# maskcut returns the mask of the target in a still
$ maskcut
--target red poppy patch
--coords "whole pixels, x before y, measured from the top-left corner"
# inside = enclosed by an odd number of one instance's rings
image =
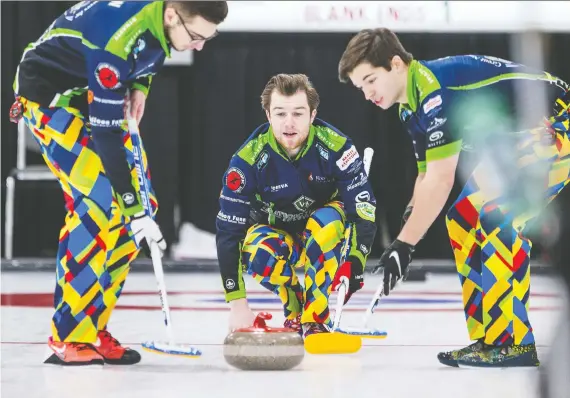
[[[117,69],[111,65],[107,63],[100,63],[97,67],[95,73],[96,78],[98,82],[103,88],[108,89],[114,89],[119,87],[120,83],[119,81],[120,77],[119,73]]]
[[[234,167],[227,171],[226,178],[226,186],[231,190],[237,193],[241,192],[245,185],[246,181],[244,173],[239,169]]]

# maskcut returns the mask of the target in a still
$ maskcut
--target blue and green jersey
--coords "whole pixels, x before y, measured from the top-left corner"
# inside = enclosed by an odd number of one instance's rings
[[[364,267],[376,233],[375,219],[376,201],[361,158],[351,139],[331,125],[317,118],[312,124],[305,145],[295,158],[291,160],[277,142],[268,122],[259,126],[232,157],[223,178],[223,184],[219,199],[220,207],[216,222],[217,232],[216,236],[218,259],[227,301],[243,298],[246,294],[241,273],[241,246],[250,225],[248,219],[254,202],[266,208],[269,224],[294,236],[302,234],[312,212],[333,201],[341,202],[344,210],[347,229],[345,251],[346,258],[351,257],[354,266]]]
[[[552,104],[568,90],[568,84],[549,73],[532,69],[526,66],[494,57],[479,55],[454,56],[428,61],[413,60],[409,66],[407,90],[408,103],[400,105],[399,114],[413,141],[419,172],[425,172],[429,166],[429,162],[445,158],[459,153],[461,149],[476,148],[482,145],[492,143],[496,134],[509,133],[537,127],[548,109],[540,109],[539,92],[545,92],[547,101]],[[526,100],[535,105],[529,108],[518,106]]]
[[[70,107],[80,110],[90,127],[93,140],[118,199],[126,215],[132,215],[142,210],[139,200],[132,201],[132,197],[139,198],[133,186],[126,159],[122,138],[122,126],[124,122],[124,100],[128,89],[137,89],[147,94],[153,77],[164,64],[165,58],[170,56],[170,50],[164,30],[164,2],[132,1],[83,1],[73,6],[53,22],[39,39],[25,48],[18,68],[13,87],[16,96],[20,96],[46,107]],[[126,204],[122,197],[131,199]]]

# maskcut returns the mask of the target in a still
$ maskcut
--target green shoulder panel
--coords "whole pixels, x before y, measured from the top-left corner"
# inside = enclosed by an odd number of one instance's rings
[[[145,8],[138,13],[134,15],[123,24],[113,35],[105,46],[105,50],[114,54],[124,60],[127,60],[129,54],[130,54],[132,47],[135,43],[137,38],[147,30],[147,22],[145,21],[144,14]]]
[[[418,62],[417,74],[416,79],[416,86],[418,90],[419,94],[419,99],[420,105],[426,97],[436,91],[441,89],[441,85],[431,70]]]
[[[347,140],[347,138],[340,135],[333,130],[328,127],[322,126],[315,126],[315,132],[318,139],[325,145],[330,149],[336,152],[340,151],[345,144]]]
[[[410,109],[414,112],[416,112],[419,106],[424,100],[428,96],[437,90],[441,89],[441,85],[431,70],[416,60],[413,60],[409,67],[408,75],[407,94]]]
[[[136,40],[146,31],[148,30],[159,40],[168,57],[171,55],[165,38],[163,26],[163,2],[152,2],[130,18],[114,33],[106,45],[105,50],[110,52],[126,61]]]
[[[265,132],[254,138],[247,143],[242,149],[238,151],[237,155],[247,163],[250,165],[253,165],[257,159],[257,158],[263,149],[269,142],[269,136],[270,132]]]

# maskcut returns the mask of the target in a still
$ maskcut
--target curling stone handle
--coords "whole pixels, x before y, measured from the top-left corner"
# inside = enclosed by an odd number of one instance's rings
[[[257,315],[254,321],[253,325],[255,328],[259,328],[266,329],[267,331],[267,326],[265,320],[267,320],[272,319],[272,315],[270,313],[266,312],[262,312],[258,314]]]

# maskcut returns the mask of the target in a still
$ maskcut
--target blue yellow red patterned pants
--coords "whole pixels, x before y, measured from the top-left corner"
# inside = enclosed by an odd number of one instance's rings
[[[534,344],[533,330],[528,317],[528,308],[530,292],[530,254],[532,243],[520,234],[526,223],[540,212],[540,208],[515,209],[512,201],[507,199],[499,186],[492,179],[498,173],[483,162],[475,170],[460,195],[447,214],[447,226],[462,287],[463,303],[469,336],[473,340],[484,339],[485,343],[493,345],[510,344]],[[559,100],[559,111],[550,121],[553,137],[549,144],[544,143],[544,129],[538,129],[527,136],[517,149],[517,167],[523,179],[529,179],[524,170],[532,170],[533,164],[546,165],[542,188],[535,184],[534,188],[544,192],[542,196],[542,206],[546,206],[570,181],[570,151],[568,111],[568,101]]]
[[[58,179],[63,191],[67,213],[64,225],[60,232],[56,276],[57,283],[54,296],[55,313],[52,319],[52,335],[55,341],[76,342],[96,342],[97,331],[105,329],[113,309],[120,295],[132,261],[139,254],[127,219],[123,216],[114,197],[110,182],[106,176],[100,159],[96,152],[83,116],[74,108],[43,108],[33,102],[21,99],[25,106],[24,121],[41,147],[42,155],[47,165]],[[128,131],[123,131],[128,163],[133,167],[132,143]],[[151,189],[151,202],[155,214],[157,209],[156,199]],[[149,178],[146,155],[143,150],[143,162],[147,178]],[[132,169],[133,181],[138,182],[136,172]]]
[[[260,224],[253,225],[248,231],[242,247],[242,262],[247,272],[264,287],[278,295],[283,305],[286,319],[293,319],[302,313],[301,323],[315,322],[329,324],[331,323],[329,314],[328,299],[331,292],[333,278],[339,266],[345,231],[345,214],[340,202],[331,202],[311,215],[301,236],[297,236],[271,226]],[[300,284],[294,269],[303,267],[305,272],[304,289]]]

